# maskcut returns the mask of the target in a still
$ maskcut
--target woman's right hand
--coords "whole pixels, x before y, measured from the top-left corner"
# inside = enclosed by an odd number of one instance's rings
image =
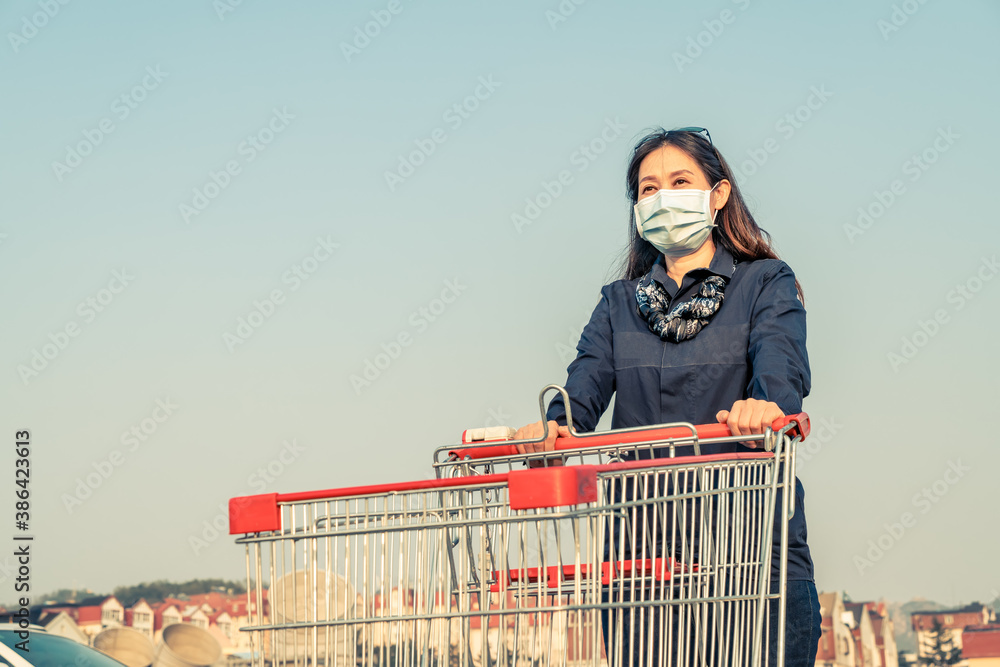
[[[543,452],[550,452],[555,450],[555,441],[557,437],[566,437],[570,435],[568,428],[551,419],[548,423],[548,436],[543,442],[522,444],[516,444],[517,451],[522,454],[529,454]],[[515,435],[515,440],[529,439],[534,440],[542,437],[545,429],[543,421],[539,421],[519,428]],[[562,465],[561,459],[553,459],[547,463],[555,466]],[[532,461],[530,467],[542,467],[545,463],[541,461]]]

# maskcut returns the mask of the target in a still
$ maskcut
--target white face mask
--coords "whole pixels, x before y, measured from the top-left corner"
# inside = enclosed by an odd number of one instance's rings
[[[639,235],[668,257],[679,257],[687,255],[698,249],[710,235],[717,211],[710,210],[711,190],[681,189],[661,189],[656,193],[639,201],[634,207],[636,223]]]

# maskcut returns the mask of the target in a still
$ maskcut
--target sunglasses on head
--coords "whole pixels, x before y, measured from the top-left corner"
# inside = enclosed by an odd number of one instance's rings
[[[708,140],[710,144],[714,146],[712,142],[710,134],[708,130],[704,128],[698,127],[684,127],[673,130],[668,131],[667,134],[675,132],[690,132],[694,133],[701,134]]]

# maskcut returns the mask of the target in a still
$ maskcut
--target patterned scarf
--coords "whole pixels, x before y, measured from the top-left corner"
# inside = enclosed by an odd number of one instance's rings
[[[652,279],[651,271],[639,280],[636,289],[637,312],[647,323],[651,331],[663,340],[676,343],[692,338],[706,325],[721,306],[728,279],[713,274],[701,281],[696,295],[689,300],[677,304],[668,313],[670,298],[661,284]]]

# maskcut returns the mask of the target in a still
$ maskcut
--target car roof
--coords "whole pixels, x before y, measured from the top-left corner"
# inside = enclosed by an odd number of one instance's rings
[[[26,629],[33,634],[41,634],[58,641],[65,641],[80,647],[80,650],[98,653],[112,662],[121,662],[91,646],[73,640],[63,636],[48,632],[43,628],[34,624],[29,624]],[[5,660],[16,667],[31,667],[32,662],[11,647],[0,641],[0,659]],[[0,623],[0,631],[21,631],[25,629],[16,623]]]
[[[0,630],[13,630],[15,631],[25,629],[17,623],[0,623]],[[44,627],[34,624],[29,624],[26,628],[32,632],[36,632],[48,634]]]

